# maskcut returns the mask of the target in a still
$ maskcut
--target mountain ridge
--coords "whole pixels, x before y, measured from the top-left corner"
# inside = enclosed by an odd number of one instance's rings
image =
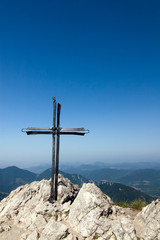
[[[19,186],[23,185],[27,183],[29,183],[35,180],[36,174],[26,170],[19,168],[15,166],[11,166],[3,169],[0,169],[0,192],[7,192],[7,193],[11,191]]]
[[[0,192],[4,192],[8,193],[12,190],[13,190],[17,187],[24,185],[33,181],[39,181],[43,179],[45,179],[49,180],[51,176],[51,169],[48,169],[43,172],[42,173],[37,175],[26,170],[24,170],[25,175],[23,180],[23,169],[20,169],[14,166],[13,167],[5,168],[4,170],[6,182],[5,181],[5,186],[2,186],[3,181],[1,182],[0,187]],[[134,200],[140,199],[149,203],[153,200],[155,199],[155,198],[142,192],[128,186],[122,185],[124,184],[114,183],[108,183],[106,180],[105,184],[103,181],[103,184],[96,182],[95,183],[104,193],[110,196],[113,201],[118,202],[122,202],[122,201],[130,203],[132,201],[136,201]],[[74,174],[70,174],[60,171],[60,172],[64,177],[69,179],[73,184],[78,184],[81,188],[84,182],[85,183],[94,182],[80,175]],[[3,179],[2,169],[1,168],[0,175],[0,180]],[[7,177],[7,173],[9,174],[13,173],[13,176]],[[1,199],[7,195],[2,194],[0,195]],[[31,176],[31,179],[29,179],[29,176]],[[11,184],[9,181],[11,178]],[[7,180],[8,182],[8,188],[7,185]]]
[[[73,173],[80,174],[86,178],[91,179],[98,182],[99,181],[106,180],[112,182],[120,183],[137,189],[148,194],[156,196],[156,197],[160,197],[160,170],[158,169],[147,169],[149,168],[143,169],[132,169],[134,170],[128,169],[120,169],[102,168],[97,168],[97,170],[91,169],[86,169],[86,167],[82,165],[82,168],[76,168],[74,167],[73,169],[69,168],[69,173]],[[139,178],[138,182],[137,178]]]

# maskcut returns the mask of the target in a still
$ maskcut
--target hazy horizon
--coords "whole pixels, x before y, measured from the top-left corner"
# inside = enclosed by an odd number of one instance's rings
[[[146,163],[147,164],[160,164],[160,159],[156,159],[156,158],[152,160],[148,159],[135,160],[126,161],[128,160],[122,160],[121,158],[121,161],[117,159],[118,160],[114,160],[98,161],[99,160],[91,161],[70,161],[65,162],[61,161],[60,164],[60,169],[66,166],[79,167],[77,166],[84,165],[93,165],[112,166],[117,165],[115,166],[126,164],[133,164],[137,165],[142,163],[142,164]],[[43,167],[47,169],[47,168],[52,166],[52,162],[51,161],[49,162],[40,162],[25,164],[23,163],[21,164],[18,162],[14,164],[12,163],[14,162],[3,163],[2,161],[0,164],[0,169],[1,169],[14,166],[24,169],[28,169],[32,168]],[[150,166],[146,165],[146,169],[147,168]]]

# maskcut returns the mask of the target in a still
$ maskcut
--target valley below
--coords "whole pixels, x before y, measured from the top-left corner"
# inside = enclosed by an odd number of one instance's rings
[[[106,194],[111,197],[114,202],[124,202],[129,203],[136,200],[141,200],[149,203],[154,200],[160,196],[160,170],[150,169],[121,169],[104,167],[92,165],[81,165],[77,167],[65,167],[65,171],[59,171],[63,176],[69,179],[72,183],[82,187],[83,183],[89,183],[93,182]],[[22,185],[30,183],[34,181],[39,181],[43,179],[50,179],[51,175],[51,167],[42,172],[37,174],[27,170],[21,169],[15,166],[11,166],[0,170],[0,200],[7,196],[11,191]]]

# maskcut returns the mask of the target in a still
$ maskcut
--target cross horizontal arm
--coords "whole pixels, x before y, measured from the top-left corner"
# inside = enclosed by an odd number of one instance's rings
[[[48,128],[44,128],[32,127],[27,127],[29,128],[24,128],[23,127],[22,132],[24,131],[25,132],[27,130],[52,130],[53,128],[52,127]]]
[[[46,134],[44,135],[51,134],[58,134],[53,132],[54,131],[26,131],[27,135],[37,135],[42,134],[40,135]],[[79,135],[83,136],[87,133],[83,132],[59,132],[60,135]]]
[[[83,136],[87,133],[83,132],[85,133],[81,132],[60,132],[60,135],[79,135]]]
[[[83,128],[60,128],[61,131],[87,131]]]
[[[26,135],[32,135],[45,134],[53,134],[53,131],[24,131],[28,134]]]
[[[41,128],[31,127],[27,127],[29,128],[24,128],[20,131],[28,133],[26,134],[28,135],[46,134],[57,134],[57,132],[55,131],[59,130],[59,133],[63,135],[67,134],[70,135],[84,135],[90,132],[88,131],[90,130],[87,130],[83,128],[58,128],[60,129],[54,128]],[[83,131],[81,132],[76,132],[78,131]]]

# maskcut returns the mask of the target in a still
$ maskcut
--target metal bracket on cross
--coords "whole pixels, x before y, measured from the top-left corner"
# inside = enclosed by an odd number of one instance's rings
[[[57,200],[58,192],[58,182],[59,162],[59,151],[60,139],[60,135],[78,135],[83,136],[88,133],[89,133],[89,130],[85,130],[84,128],[61,128],[60,125],[60,118],[61,104],[57,103],[55,98],[51,98],[53,99],[53,126],[48,128],[43,128],[33,127],[23,128],[22,131],[23,132],[27,133],[27,135],[31,135],[48,134],[52,134],[52,167],[51,186],[50,198],[49,200],[52,204],[53,200]],[[55,149],[55,145],[56,143],[56,147]]]

